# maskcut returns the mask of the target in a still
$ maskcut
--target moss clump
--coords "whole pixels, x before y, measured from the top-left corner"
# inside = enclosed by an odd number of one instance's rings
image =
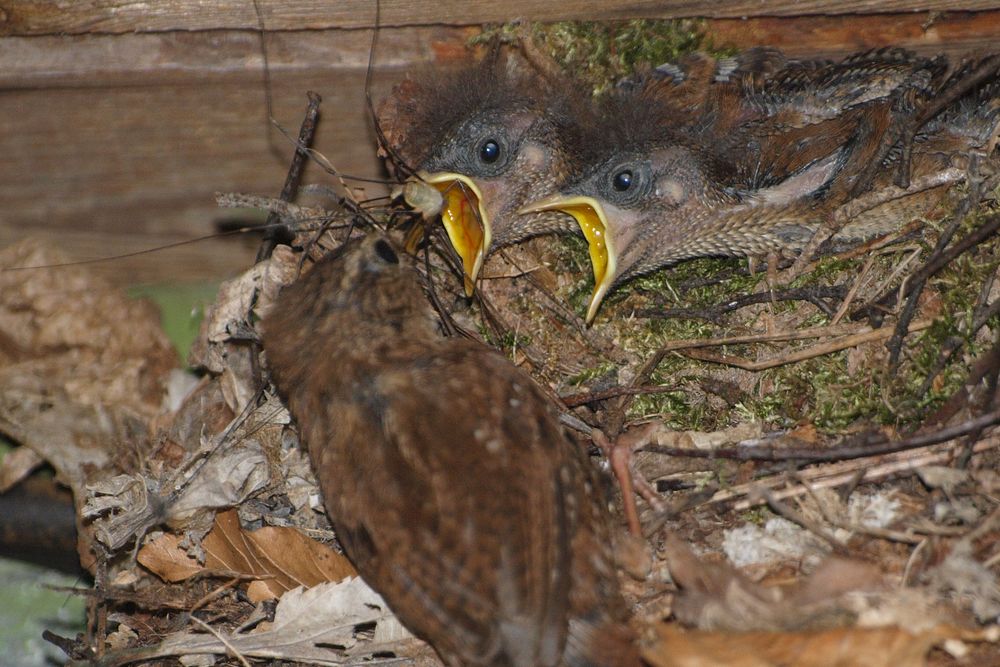
[[[592,368],[586,369],[568,378],[566,382],[571,386],[579,386],[584,385],[596,380],[613,376],[617,370],[617,366],[612,363],[605,363]]]
[[[633,73],[638,66],[643,64],[655,66],[672,61],[685,54],[697,50],[713,50],[704,33],[704,21],[698,20],[638,20],[599,22],[594,21],[533,24],[526,28],[516,23],[487,28],[473,43],[481,43],[497,38],[507,42],[528,35],[541,51],[548,54],[561,66],[592,86],[595,94],[605,91],[621,79]]]

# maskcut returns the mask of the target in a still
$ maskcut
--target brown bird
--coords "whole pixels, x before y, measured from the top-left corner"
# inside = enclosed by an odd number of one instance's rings
[[[920,107],[956,80],[944,82],[945,64],[941,59],[926,60],[895,50],[858,55],[839,63],[787,63],[765,77],[738,76],[680,115],[671,102],[672,79],[664,86],[653,80],[606,101],[601,121],[572,160],[578,167],[557,194],[522,208],[523,213],[560,209],[574,215],[589,242],[596,283],[586,318],[591,322],[607,290],[631,278],[685,258],[710,255],[748,255],[801,250],[833,211],[866,188],[890,187],[900,149],[885,150],[889,128],[919,114]],[[958,102],[925,127],[914,143],[913,174],[922,177],[945,167],[956,153],[987,145],[997,118],[992,106]],[[840,239],[859,238],[882,232],[902,215],[924,212],[931,197],[915,196],[864,213],[842,230]],[[868,185],[860,177],[872,163],[884,167]],[[703,121],[691,122],[692,108]]]
[[[494,47],[483,60],[449,75],[442,74],[401,87],[383,108],[396,153],[417,170],[417,177],[439,189],[445,196],[441,217],[452,244],[463,261],[469,295],[486,255],[492,250],[524,240],[531,236],[557,231],[572,231],[577,227],[571,217],[558,211],[542,211],[522,216],[516,213],[524,204],[552,193],[570,168],[565,161],[566,145],[576,142],[590,115],[589,91],[565,78],[553,79],[516,54],[505,54]]]
[[[343,547],[359,571],[411,631],[428,641],[448,665],[636,665],[639,661],[609,551],[609,514],[601,502],[585,452],[566,437],[548,400],[531,378],[493,350],[468,339],[444,338],[409,258],[385,235],[373,234],[320,260],[308,274],[286,289],[264,324],[263,345],[274,382],[293,415],[317,473],[326,506]]]

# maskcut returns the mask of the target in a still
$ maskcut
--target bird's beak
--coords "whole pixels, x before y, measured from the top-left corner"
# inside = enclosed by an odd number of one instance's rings
[[[588,325],[592,322],[601,303],[617,274],[617,257],[604,209],[596,199],[583,196],[568,196],[556,194],[529,204],[517,212],[521,214],[551,210],[562,211],[572,216],[578,223],[589,245],[589,252],[595,280],[595,286],[588,307],[586,318]]]
[[[447,172],[428,173],[421,171],[416,176],[442,193],[443,203],[441,211],[441,218],[452,245],[461,258],[465,275],[465,290],[467,296],[471,296],[474,290],[475,281],[482,266],[485,254],[491,243],[491,230],[489,218],[483,208],[481,192],[475,181],[462,174]]]

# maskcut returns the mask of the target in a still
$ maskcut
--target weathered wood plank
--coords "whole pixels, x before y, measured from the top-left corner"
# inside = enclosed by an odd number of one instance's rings
[[[970,11],[1000,8],[997,0],[760,0],[635,0],[610,4],[604,0],[565,0],[558,2],[538,2],[534,0],[511,0],[502,3],[491,0],[381,0],[380,25],[395,26],[442,24],[459,25],[509,21],[513,18],[541,21],[580,19],[709,17],[720,18],[937,11]],[[1,0],[0,5],[0,34],[20,35],[145,32],[150,31],[234,29],[257,29],[258,23],[251,0],[217,0],[211,4],[200,0],[161,0],[151,3],[128,0],[79,0],[69,3],[59,0]],[[367,28],[375,24],[375,0],[287,0],[273,1],[259,0],[265,24],[270,31],[336,28]]]
[[[214,32],[174,32],[107,35],[8,37],[0,40],[0,88],[127,85],[144,85],[240,78],[251,85],[263,79],[264,66],[258,32],[233,30]],[[268,32],[265,36],[270,72],[275,77],[296,73],[319,79],[344,70],[368,68],[371,41],[371,32],[352,30],[303,31]],[[434,27],[388,28],[380,30],[374,63],[376,70],[412,68],[433,62],[438,64],[461,57],[468,39],[479,32],[479,27]]]
[[[0,39],[0,89],[72,86],[143,85],[239,77],[252,86],[262,81],[263,64],[257,33],[246,31],[218,32],[182,32],[106,35],[11,37]],[[790,18],[714,19],[707,22],[707,31],[715,45],[743,48],[761,44],[775,45],[794,56],[839,55],[890,44],[907,47],[923,53],[942,52],[957,53],[1000,48],[1000,11],[958,12],[932,17],[922,14],[871,15],[864,18],[814,16]],[[266,36],[271,72],[275,77],[294,72],[320,80],[343,69],[367,67],[371,33],[349,30],[269,32]],[[420,68],[423,64],[449,62],[464,57],[464,45],[478,27],[428,27],[388,28],[381,30],[374,64],[377,70]]]
[[[794,56],[839,55],[886,45],[902,46],[922,53],[941,53],[960,54],[975,51],[995,51],[1000,49],[1000,11],[956,12],[930,17],[924,14],[873,15],[846,21],[844,17],[822,16],[794,18],[752,18],[743,20],[721,19],[710,21],[708,28],[715,44],[743,48],[763,44],[775,46]]]
[[[290,145],[278,136],[274,151],[265,138],[264,105],[261,86],[226,80],[187,84],[93,88],[20,89],[0,94],[0,202],[0,246],[38,232],[65,248],[77,260],[105,257],[214,233],[217,221],[235,218],[239,213],[215,208],[214,192],[232,190],[277,195],[291,154]],[[324,95],[323,116],[315,145],[340,169],[369,177],[380,175],[363,95],[364,70],[346,70],[324,81],[295,76],[275,77],[274,98],[275,117],[295,134],[306,105],[304,92],[310,87]],[[99,266],[129,282],[220,278],[249,260],[239,241],[187,246],[164,256],[150,255]],[[329,183],[333,180],[310,165],[306,181]]]

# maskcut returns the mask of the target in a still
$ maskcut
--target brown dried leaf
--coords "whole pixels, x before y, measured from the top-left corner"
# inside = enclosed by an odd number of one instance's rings
[[[71,487],[78,509],[86,497],[86,485],[120,471],[146,455],[150,420],[161,410],[166,379],[177,364],[176,353],[161,328],[158,314],[152,304],[128,298],[82,267],[68,266],[50,270],[0,272],[0,433],[35,451],[57,470],[59,481]],[[67,259],[38,241],[27,240],[0,251],[0,267],[42,266],[63,263]],[[92,536],[86,523],[79,533],[79,549],[84,567],[92,567],[94,562],[90,547]]]
[[[426,645],[410,636],[394,618],[382,599],[359,578],[351,578],[336,584],[328,582],[307,590],[295,589],[282,596],[275,609],[273,622],[260,624],[250,632],[182,632],[168,635],[144,652],[143,658],[205,654],[230,655],[234,653],[245,657],[333,666],[375,664],[374,656],[390,654],[397,656],[402,664],[412,664],[408,658],[426,655]],[[136,659],[133,654],[121,663]]]
[[[44,462],[43,458],[30,447],[18,447],[3,456],[0,460],[0,493],[4,493],[15,486],[35,469]]]
[[[924,667],[929,649],[947,640],[996,641],[989,633],[970,632],[946,625],[939,625],[925,632],[915,634],[895,627],[872,629],[851,628],[799,633],[754,632],[742,633],[686,631],[672,624],[661,624],[654,629],[655,638],[643,651],[643,658],[655,667],[773,667],[788,665],[805,667]]]
[[[137,561],[151,571],[166,581],[173,583],[187,579],[206,569],[198,561],[187,554],[185,550],[179,547],[180,537],[169,533],[164,533],[159,537],[145,544],[137,554]]]
[[[173,582],[183,580],[205,570],[226,570],[236,573],[261,577],[249,590],[251,600],[255,602],[280,596],[284,592],[300,586],[310,587],[325,582],[336,582],[357,574],[345,557],[328,547],[307,537],[295,528],[281,527],[267,527],[251,532],[241,528],[236,510],[230,510],[216,515],[215,525],[202,541],[201,545],[206,555],[204,567],[178,546],[181,538],[171,535],[165,535],[143,546],[138,555],[139,562],[163,579]]]

